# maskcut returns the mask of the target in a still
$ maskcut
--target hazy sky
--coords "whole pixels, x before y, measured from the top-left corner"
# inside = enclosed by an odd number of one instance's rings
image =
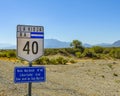
[[[120,0],[0,0],[0,43],[3,43],[16,44],[16,28],[17,24],[41,25],[44,26],[45,32],[45,39],[57,39],[63,41],[71,41],[75,39],[77,39],[83,42],[84,43],[94,44],[101,43],[112,43],[117,40],[120,40]]]

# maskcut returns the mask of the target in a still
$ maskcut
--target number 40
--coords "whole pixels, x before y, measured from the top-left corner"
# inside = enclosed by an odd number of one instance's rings
[[[38,52],[38,43],[36,41],[32,42],[32,47],[30,46],[30,42],[28,41],[27,41],[23,49],[23,51],[24,51],[28,52],[26,53],[29,54],[31,50],[30,51],[30,47],[32,48],[32,52],[33,54],[37,54]]]

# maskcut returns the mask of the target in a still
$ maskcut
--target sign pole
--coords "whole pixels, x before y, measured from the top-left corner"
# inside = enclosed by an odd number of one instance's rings
[[[32,61],[34,61],[36,59],[40,58],[44,53],[44,28],[43,26],[39,26],[25,25],[17,25],[17,56],[23,59],[28,61],[29,62],[29,66],[27,68],[25,67],[16,67],[14,71],[15,73],[15,80],[14,78],[15,83],[20,83],[20,82],[24,83],[28,83],[28,96],[33,96],[31,95],[32,87],[32,82],[44,82],[46,78],[45,77],[45,68],[43,67],[35,68],[37,67],[32,67]],[[25,74],[26,75],[21,75],[21,74]],[[29,71],[32,70],[34,71]]]
[[[31,81],[28,85],[28,96],[31,96],[31,93],[32,89],[31,91],[32,87],[32,83]],[[32,62],[29,62],[29,67],[32,67]]]

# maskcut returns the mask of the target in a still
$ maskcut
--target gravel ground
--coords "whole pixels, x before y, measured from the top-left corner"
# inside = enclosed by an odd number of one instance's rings
[[[46,82],[42,83],[33,83],[32,86],[32,96],[120,96],[120,60],[82,60],[78,63],[69,65],[46,65]],[[20,84],[14,84],[13,79],[14,74],[13,74],[15,65],[16,66],[23,66],[22,64],[18,63],[14,63],[0,60],[0,96],[26,96],[28,89],[28,84],[24,83]]]

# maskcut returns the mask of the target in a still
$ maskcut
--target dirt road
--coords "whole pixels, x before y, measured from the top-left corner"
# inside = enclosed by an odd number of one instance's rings
[[[33,83],[32,86],[32,96],[120,96],[120,60],[112,61],[114,60],[81,60],[80,62],[75,64],[69,65],[46,65],[46,82],[42,83]],[[14,74],[13,74],[15,65],[16,66],[23,66],[23,65],[19,63],[15,63],[4,61],[0,61],[0,96],[27,96],[28,86],[26,83],[22,84],[14,84],[13,79]]]

